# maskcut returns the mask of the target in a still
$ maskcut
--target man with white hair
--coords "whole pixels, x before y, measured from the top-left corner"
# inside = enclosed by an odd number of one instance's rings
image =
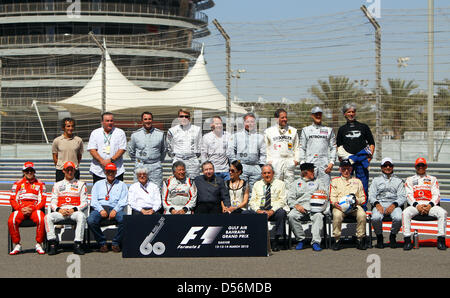
[[[373,156],[375,149],[375,142],[371,130],[366,124],[358,122],[356,119],[356,105],[352,103],[348,103],[343,106],[342,112],[347,121],[347,123],[339,128],[337,135],[337,153],[340,161],[348,159],[352,164],[353,170],[352,174],[353,174],[362,181],[365,193],[368,193],[368,188],[369,172],[368,168]],[[366,210],[366,205],[362,206]]]
[[[129,205],[132,209],[132,214],[152,215],[157,212],[161,209],[161,198],[160,187],[154,183],[149,180],[148,167],[140,166],[135,170],[135,174],[139,182],[134,183],[129,187],[128,196],[128,201]]]
[[[336,156],[336,138],[332,128],[322,125],[322,118],[323,110],[318,106],[314,106],[311,111],[312,124],[302,129],[300,133],[300,163],[311,163],[315,165],[315,176],[325,184],[329,186],[331,179],[330,174],[332,170]]]

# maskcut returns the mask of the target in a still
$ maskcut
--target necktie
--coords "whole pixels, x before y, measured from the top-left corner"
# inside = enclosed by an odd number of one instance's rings
[[[270,210],[272,208],[271,203],[271,184],[267,184],[266,187],[265,195],[265,199],[264,210]]]

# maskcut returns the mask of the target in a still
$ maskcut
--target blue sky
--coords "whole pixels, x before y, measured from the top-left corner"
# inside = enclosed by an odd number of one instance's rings
[[[360,9],[363,4],[370,8],[373,1],[359,0],[332,0],[312,1],[290,0],[215,0],[215,7],[204,11],[209,17],[211,36],[199,41],[206,43],[205,57],[211,78],[222,93],[226,95],[225,78],[225,63],[224,42],[212,22],[215,18],[220,22],[232,39],[232,69],[247,69],[240,80],[232,80],[232,96],[237,95],[246,100],[254,100],[262,96],[271,101],[277,101],[284,97],[294,101],[311,96],[307,89],[321,79],[327,79],[328,75],[344,75],[353,80],[368,80],[367,90],[373,90],[375,85],[374,46],[373,27],[368,23]],[[401,78],[407,80],[415,80],[419,85],[422,92],[427,90],[427,47],[426,40],[427,20],[426,16],[428,0],[378,0],[380,5],[380,16],[378,20],[382,27],[382,84],[386,87],[388,78]],[[450,2],[446,0],[434,0],[435,12],[444,7],[446,15],[435,20],[436,25],[435,29],[440,31],[436,36],[435,82],[450,77],[448,71],[450,62]],[[407,68],[398,68],[396,60],[402,56],[411,57]],[[289,66],[288,57],[293,64]],[[267,29],[268,37],[264,36]]]

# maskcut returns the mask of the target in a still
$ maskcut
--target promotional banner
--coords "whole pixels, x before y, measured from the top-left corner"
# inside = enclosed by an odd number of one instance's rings
[[[237,215],[221,214],[216,215],[208,214],[182,215],[155,215],[145,216],[124,216],[123,258],[161,257],[212,257],[267,256],[267,216],[256,214]]]

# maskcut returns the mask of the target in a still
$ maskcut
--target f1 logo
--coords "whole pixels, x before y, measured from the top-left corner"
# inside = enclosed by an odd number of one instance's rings
[[[367,3],[371,3],[370,4],[367,8],[371,15],[375,18],[381,18],[381,0],[366,0]]]
[[[200,239],[204,241],[200,244],[211,244],[217,236],[217,234],[221,231],[222,227],[220,226],[211,226],[213,227],[208,227],[204,233],[202,235]],[[191,228],[185,236],[180,244],[185,245],[191,240],[195,240],[197,238],[198,234],[197,232],[201,231],[204,227],[202,226],[193,226],[195,227],[191,227]]]

